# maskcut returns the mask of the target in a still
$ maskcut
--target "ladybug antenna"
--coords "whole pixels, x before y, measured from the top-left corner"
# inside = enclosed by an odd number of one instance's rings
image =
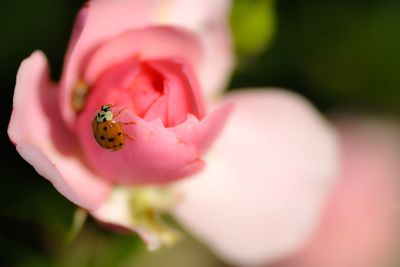
[[[113,106],[112,104],[106,104],[102,106],[101,109],[101,110],[105,112],[110,111]]]

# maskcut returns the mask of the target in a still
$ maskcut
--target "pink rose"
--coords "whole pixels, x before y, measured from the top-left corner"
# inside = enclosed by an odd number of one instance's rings
[[[165,184],[198,172],[204,165],[202,156],[219,132],[230,110],[229,105],[220,106],[210,113],[207,111],[200,86],[208,86],[207,97],[216,92],[215,87],[220,87],[226,79],[232,62],[230,50],[229,39],[221,35],[227,33],[226,28],[219,20],[227,12],[227,2],[221,1],[213,12],[195,16],[196,24],[185,14],[192,8],[178,1],[163,2],[157,1],[117,0],[94,0],[87,3],[78,15],[66,56],[60,84],[50,81],[47,61],[42,52],[36,52],[23,62],[18,72],[14,98],[14,108],[8,130],[10,138],[23,158],[27,161],[44,177],[53,183],[57,190],[74,203],[92,212],[99,219],[108,220],[95,212],[110,199],[113,188],[135,185]],[[111,152],[98,144],[93,136],[92,123],[101,105],[112,103],[114,115],[122,111],[116,120],[120,122],[135,122],[123,127],[123,133],[135,139],[126,138],[121,150]],[[211,60],[215,51],[223,50],[219,58],[221,67],[217,67]],[[205,78],[211,68],[213,72],[213,80],[210,84]]]
[[[337,124],[340,134],[343,148],[341,154],[342,166],[338,181],[330,197],[321,221],[312,238],[306,245],[289,258],[271,266],[282,267],[362,267],[389,267],[398,265],[398,249],[400,245],[400,225],[400,167],[399,163],[400,153],[399,125],[387,120],[355,117],[337,120]]]
[[[168,244],[174,238],[170,231],[148,231],[158,227],[157,220],[148,214],[169,208],[174,199],[162,191],[144,185],[164,185],[195,174],[187,183],[178,183],[174,189],[182,197],[175,214],[179,220],[227,260],[254,264],[286,255],[304,243],[316,223],[336,170],[336,134],[308,102],[295,94],[280,90],[254,90],[221,95],[233,61],[228,28],[228,15],[229,1],[186,1],[92,0],[79,13],[66,56],[61,82],[57,85],[49,80],[47,63],[42,52],[36,52],[23,62],[18,73],[14,99],[14,109],[9,128],[9,135],[21,156],[70,200],[89,211],[96,219],[108,225],[120,226],[138,232],[152,248],[164,243]],[[124,132],[136,140],[127,139],[121,150],[110,152],[98,145],[93,136],[91,125],[97,110],[106,103],[112,103],[115,114],[121,111],[117,121],[136,123],[123,126]],[[202,157],[222,128],[230,112],[232,102],[235,106],[221,135],[210,153]],[[211,113],[206,112],[209,106],[215,107]]]

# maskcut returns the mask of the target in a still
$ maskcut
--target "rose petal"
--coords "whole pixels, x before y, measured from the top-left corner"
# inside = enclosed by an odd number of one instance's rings
[[[370,267],[382,267],[395,266],[398,259],[398,249],[400,245],[400,183],[399,179],[400,173],[400,127],[388,121],[382,121],[371,119],[358,118],[341,119],[338,123],[342,142],[342,167],[338,182],[330,198],[322,220],[312,240],[295,255],[273,266],[296,267],[351,267],[355,266]]]
[[[195,67],[199,64],[202,50],[200,42],[195,35],[181,28],[162,26],[157,27],[149,27],[137,30],[131,30],[117,37],[98,48],[90,58],[89,63],[86,67],[84,73],[84,80],[90,84],[93,84],[101,73],[105,70],[114,65],[125,61],[127,58],[131,58],[136,55],[139,60],[145,60],[171,58],[184,58],[186,62]]]
[[[96,106],[79,116],[77,129],[83,150],[91,167],[98,173],[112,181],[128,184],[149,184],[170,182],[192,174],[200,170],[204,164],[200,157],[205,147],[223,126],[223,122],[230,110],[222,107],[205,117],[206,122],[200,121],[191,116],[184,122],[175,128],[167,128],[162,124],[160,119],[148,122],[138,117],[127,110],[118,117],[118,122],[133,122],[137,124],[124,126],[124,132],[134,137],[134,141],[127,139],[121,150],[111,152],[101,147],[96,143],[91,126]]]
[[[86,59],[95,48],[103,42],[120,34],[126,31],[147,26],[153,21],[156,13],[157,2],[153,1],[112,0],[114,1],[104,0],[93,0],[86,3],[81,12],[75,25],[79,29],[74,31],[73,37],[70,42],[62,76],[61,83],[61,92],[60,103],[62,107],[62,114],[67,123],[71,123],[74,119],[75,115],[70,105],[65,105],[70,102],[70,96],[72,88],[77,81],[82,78],[81,68],[86,64]]]
[[[200,64],[199,80],[206,98],[213,98],[224,89],[228,80],[234,64],[234,58],[230,36],[229,21],[230,1],[226,0],[197,0],[193,1],[181,0],[166,1],[164,5],[160,5],[160,22],[164,24],[182,26],[197,33],[201,39],[204,50],[204,59]]]
[[[320,215],[321,209],[335,174],[337,161],[336,135],[308,102],[296,95],[288,92],[271,90],[234,93],[225,99],[234,103],[234,109],[222,133],[206,159],[209,164],[205,170],[191,179],[182,181],[177,188],[183,194],[183,199],[175,211],[178,219],[226,260],[247,265],[264,263],[282,256],[293,251],[307,240]]]
[[[231,112],[233,107],[232,103],[224,103],[215,110],[208,114],[205,118],[200,121],[193,115],[189,114],[187,119],[185,123],[169,129],[172,132],[174,132],[181,142],[195,144],[198,148],[199,154],[203,154],[212,144],[220,133],[224,126]]]
[[[17,150],[23,158],[31,164],[38,172],[52,183],[59,192],[78,205],[88,209],[96,208],[107,196],[110,190],[109,184],[99,179],[83,165],[77,153],[74,149],[77,144],[74,138],[63,125],[57,104],[58,90],[49,80],[48,67],[45,57],[42,52],[36,52],[22,63],[18,72],[14,97],[14,107],[8,129],[9,138],[16,144]]]
[[[187,114],[191,114],[200,119],[204,117],[205,113],[204,109],[205,109],[201,92],[194,74],[190,66],[186,61],[178,62],[180,61],[166,60],[156,60],[148,62],[148,65],[161,74],[165,81],[164,93],[167,98],[167,110],[163,112],[166,113],[168,118],[166,125],[171,126],[179,125],[181,123],[186,120]]]

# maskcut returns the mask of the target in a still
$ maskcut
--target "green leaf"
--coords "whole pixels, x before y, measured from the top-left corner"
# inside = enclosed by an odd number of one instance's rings
[[[231,15],[231,23],[235,49],[239,56],[246,56],[260,53],[266,49],[271,42],[275,33],[276,23],[274,0],[236,0],[234,3]]]

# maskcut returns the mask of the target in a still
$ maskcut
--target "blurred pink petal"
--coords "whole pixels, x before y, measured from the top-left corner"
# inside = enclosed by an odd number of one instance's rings
[[[114,65],[134,56],[136,56],[141,61],[154,59],[175,58],[184,58],[187,63],[194,67],[197,67],[202,56],[202,51],[201,44],[197,36],[192,33],[181,28],[170,27],[166,26],[159,26],[157,27],[149,27],[128,31],[105,43],[95,50],[88,63],[84,71],[84,79],[88,84],[93,84],[102,72]]]
[[[63,126],[57,103],[58,91],[55,85],[50,82],[48,72],[48,67],[45,56],[40,52],[36,52],[21,64],[17,77],[14,99],[13,111],[8,130],[9,137],[16,145],[17,150],[23,158],[31,164],[39,174],[46,178],[64,195],[73,202],[82,207],[89,209],[97,207],[107,197],[111,186],[106,182],[99,179],[84,166],[75,149],[77,145],[73,135]]]
[[[147,26],[150,22],[154,21],[154,14],[155,16],[157,2],[149,1],[115,0],[113,1],[105,0],[93,0],[86,3],[78,15],[65,59],[64,69],[61,82],[61,92],[60,103],[62,107],[62,114],[64,118],[68,123],[72,121],[75,115],[71,107],[63,104],[64,99],[70,99],[71,92],[74,85],[77,80],[81,79],[82,72],[85,67],[87,58],[94,49],[103,42],[123,33],[126,31]]]
[[[356,119],[339,120],[338,126],[342,139],[342,168],[339,181],[330,198],[319,227],[310,243],[293,256],[274,266],[285,267],[384,267],[397,266],[400,230],[400,127],[387,121]]]
[[[253,90],[233,93],[225,98],[225,101],[234,103],[234,109],[221,135],[207,157],[208,164],[204,171],[191,179],[179,183],[176,189],[184,195],[182,201],[178,206],[175,213],[181,222],[226,260],[247,265],[261,264],[284,256],[298,248],[308,239],[320,216],[321,209],[336,173],[337,157],[336,134],[309,103],[299,96],[289,92],[276,90],[262,91]]]
[[[161,11],[161,22],[163,23],[182,26],[195,32],[201,37],[205,51],[205,56],[204,60],[200,66],[199,79],[205,95],[207,99],[215,98],[226,87],[234,62],[229,25],[230,0],[197,0],[193,1],[181,0],[170,0],[165,2],[164,7]]]

